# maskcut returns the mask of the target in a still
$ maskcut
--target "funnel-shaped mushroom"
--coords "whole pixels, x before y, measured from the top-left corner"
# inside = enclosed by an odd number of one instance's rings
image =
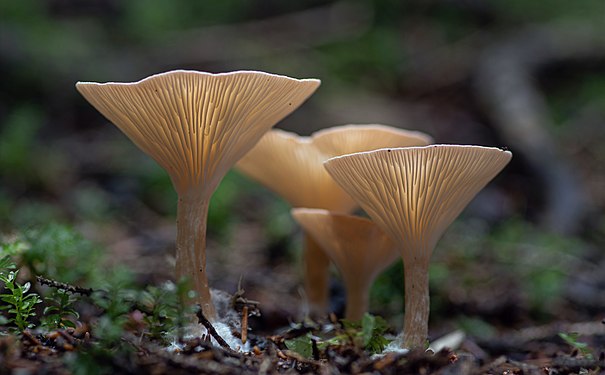
[[[476,146],[434,145],[433,146],[392,149],[385,149],[336,157],[327,161],[325,167],[338,183],[353,196],[376,223],[401,244],[405,282],[405,312],[403,345],[407,347],[421,347],[427,340],[429,307],[428,268],[431,255],[436,243],[446,229],[480,190],[501,171],[511,158],[511,153],[500,149]]]
[[[191,71],[173,71],[152,76],[135,83],[96,83],[80,82],[76,84],[78,91],[98,110],[121,130],[142,150],[150,156],[168,172],[178,194],[176,256],[176,273],[178,278],[188,277],[198,295],[196,300],[201,304],[204,314],[210,319],[215,319],[214,307],[211,302],[206,273],[205,246],[207,211],[210,197],[229,168],[250,149],[254,146],[265,132],[304,102],[316,90],[320,82],[314,79],[300,80],[259,72],[248,71],[214,74]]]
[[[294,207],[303,207],[318,208],[345,213],[353,211],[357,206],[356,202],[336,184],[323,167],[323,162],[329,158],[334,156],[387,147],[397,147],[413,145],[425,145],[431,142],[431,138],[421,133],[408,131],[382,125],[345,125],[331,128],[317,132],[307,137],[277,129],[268,132],[249,153],[244,156],[236,165],[239,170],[277,193]],[[329,259],[312,238],[305,234],[305,287],[311,310],[315,314],[326,313],[328,301]]]
[[[346,307],[345,318],[354,321],[360,320],[368,310],[369,302],[369,291],[376,277],[399,257],[399,250],[396,243],[389,238],[376,224],[366,218],[331,212],[321,209],[296,208],[291,211],[294,218],[316,241],[332,260],[342,275],[346,289]]]

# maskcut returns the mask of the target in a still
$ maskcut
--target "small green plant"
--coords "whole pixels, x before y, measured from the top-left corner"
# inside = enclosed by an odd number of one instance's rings
[[[191,282],[185,278],[175,284],[169,283],[164,285],[176,296],[174,303],[174,310],[175,314],[171,321],[175,322],[173,326],[176,331],[177,338],[180,342],[184,335],[184,326],[188,323],[190,315],[193,315],[196,309],[192,302],[196,295],[195,291],[191,290]]]
[[[6,319],[9,323],[13,323],[21,331],[33,327],[32,323],[28,322],[28,319],[35,316],[35,305],[41,303],[42,301],[39,295],[35,293],[27,293],[32,285],[28,282],[22,285],[16,281],[19,270],[16,270],[16,265],[12,260],[10,255],[5,255],[0,260],[0,280],[3,284],[7,292],[0,295],[0,300],[5,303],[0,306],[0,310],[6,310],[9,315]]]
[[[76,326],[75,322],[79,317],[79,313],[74,309],[73,305],[76,300],[76,298],[63,289],[57,289],[56,292],[45,298],[45,302],[46,306],[43,312],[44,316],[41,318],[42,326],[53,329],[57,329],[70,327],[75,328]]]
[[[0,257],[8,256],[8,261],[12,262],[12,259],[19,256],[26,250],[27,250],[28,246],[25,242],[18,240],[8,242],[0,243]]]
[[[160,288],[154,286],[150,286],[142,291],[138,299],[142,307],[146,308],[144,312],[145,313],[144,320],[147,326],[148,332],[150,336],[155,337],[161,335],[165,321],[169,319],[171,307],[165,302],[165,298],[168,297],[164,288]]]
[[[152,338],[161,338],[169,331],[175,328],[177,317],[177,309],[176,296],[174,292],[176,287],[173,283],[167,282],[160,287],[150,286],[142,291],[138,299],[141,306],[145,310],[143,319],[146,325],[148,335]]]
[[[575,349],[585,357],[589,359],[593,359],[592,350],[589,348],[587,343],[581,342],[579,340],[579,333],[575,332],[568,333],[560,332],[558,335],[569,345]]]
[[[102,310],[100,316],[92,321],[90,334],[93,340],[80,348],[70,356],[65,359],[67,364],[73,374],[111,374],[116,372],[114,366],[115,362],[129,362],[134,348],[124,338],[130,313],[136,300],[136,293],[132,280],[133,276],[130,272],[120,269],[115,269],[107,274],[105,279],[91,295],[90,300],[96,307]]]
[[[385,320],[379,316],[374,316],[366,313],[360,321],[353,322],[345,320],[342,321],[345,328],[344,334],[339,335],[334,339],[345,340],[348,338],[352,338],[356,344],[373,354],[382,352],[391,340],[385,338],[384,335],[388,330],[388,326]]]
[[[311,357],[313,350],[313,341],[315,341],[318,349],[323,350],[330,346],[353,345],[363,349],[373,354],[382,352],[391,341],[384,336],[388,329],[388,325],[383,318],[366,313],[360,321],[354,322],[342,319],[343,329],[337,330],[335,336],[322,340],[318,337],[313,336],[311,333],[289,340],[285,340],[285,343],[288,348],[306,357]]]

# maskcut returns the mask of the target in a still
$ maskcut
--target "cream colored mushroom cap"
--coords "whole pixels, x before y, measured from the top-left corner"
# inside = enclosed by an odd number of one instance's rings
[[[300,80],[262,72],[244,71],[215,74],[192,71],[179,70],[155,75],[133,83],[104,83],[78,82],[75,87],[90,103],[123,132],[141,149],[155,160],[169,173],[177,192],[182,193],[192,188],[201,189],[208,195],[212,193],[228,169],[252,147],[266,131],[302,104],[319,87],[320,81],[313,79]]]
[[[292,216],[307,233],[311,235],[334,262],[348,285],[364,284],[371,281],[382,271],[396,260],[400,255],[398,244],[392,240],[380,227],[370,220],[361,217],[327,211],[322,209],[297,208],[291,210]]]
[[[355,198],[372,219],[384,229],[390,236],[401,244],[404,261],[411,258],[429,260],[434,247],[446,229],[483,187],[499,173],[510,160],[512,156],[510,152],[495,148],[476,146],[450,145],[430,145],[432,146],[388,149],[384,149],[341,156],[330,159],[324,163],[327,170],[341,186]]]
[[[348,212],[358,205],[332,178],[323,167],[323,162],[329,158],[319,151],[312,143],[310,138],[278,129],[273,129],[263,136],[253,149],[236,164],[236,168],[246,175],[254,179],[275,192],[295,207],[305,207],[322,208],[337,211]]]
[[[323,162],[333,156],[394,146],[424,145],[432,141],[429,136],[419,132],[408,131],[382,125],[344,125],[330,128],[313,133],[310,137],[303,136],[277,129],[268,132],[256,145],[253,149],[238,162],[236,166],[241,172],[258,181],[284,198],[294,207],[307,207],[327,209],[331,211],[350,212],[358,205],[329,175],[323,166]]]
[[[385,125],[377,124],[353,124],[332,127],[318,131],[312,134],[312,142],[320,151],[330,157],[384,148],[399,147],[424,146],[433,143],[433,138],[424,133],[417,131],[412,131]]]

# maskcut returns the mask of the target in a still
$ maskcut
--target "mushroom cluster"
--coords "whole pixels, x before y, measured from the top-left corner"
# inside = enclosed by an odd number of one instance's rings
[[[369,290],[377,275],[400,256],[403,260],[405,284],[405,312],[403,331],[397,343],[403,348],[422,347],[427,341],[429,308],[428,269],[432,252],[442,234],[480,190],[504,168],[513,155],[508,151],[489,147],[453,145],[431,145],[432,138],[425,134],[382,125],[345,125],[322,130],[307,137],[270,128],[301,105],[319,87],[320,81],[315,79],[297,79],[260,72],[245,71],[217,74],[179,70],[152,76],[134,83],[77,83],[76,88],[88,101],[137,145],[167,171],[178,195],[176,253],[176,277],[189,279],[203,314],[210,321],[218,320],[208,284],[205,248],[207,212],[210,198],[225,174],[236,163],[239,170],[277,193],[293,206],[292,215],[305,232],[305,287],[311,312],[316,315],[327,313],[330,258],[341,274],[347,291],[346,319],[359,320],[368,309]],[[373,220],[349,215],[360,206]]]
[[[277,129],[272,130],[262,137],[255,147],[236,164],[237,169],[275,192],[296,208],[316,208],[335,212],[350,213],[359,206],[352,197],[338,186],[323,167],[323,162],[332,157],[386,147],[401,147],[426,145],[432,143],[432,138],[424,133],[405,130],[383,125],[370,124],[368,125],[342,125],[319,131],[307,137]],[[317,316],[325,314],[328,309],[329,258],[326,252],[305,229],[304,239],[305,289],[311,314]]]

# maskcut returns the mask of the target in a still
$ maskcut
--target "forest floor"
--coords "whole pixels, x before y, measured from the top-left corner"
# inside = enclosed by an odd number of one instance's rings
[[[113,356],[98,357],[102,351],[89,357],[95,361],[104,360],[98,372],[82,363],[76,364],[71,360],[74,354],[82,350],[90,354],[93,347],[98,344],[85,322],[75,329],[68,328],[44,333],[26,331],[21,334],[0,337],[0,352],[1,374],[50,374],[95,373],[129,374],[138,373],[161,374],[272,374],[276,373],[353,374],[602,374],[605,367],[605,354],[594,353],[580,342],[570,345],[557,334],[564,328],[584,329],[583,339],[602,347],[605,333],[600,322],[591,322],[571,327],[561,323],[515,331],[487,341],[467,337],[456,343],[455,349],[445,348],[437,352],[418,350],[405,353],[392,352],[381,355],[370,355],[356,344],[355,340],[345,341],[322,348],[314,345],[310,356],[288,348],[288,343],[313,331],[313,327],[300,326],[272,336],[259,337],[249,333],[250,351],[243,352],[219,346],[202,337],[182,340],[178,348],[166,348],[132,330],[125,331],[121,338],[130,350],[116,351]]]
[[[435,309],[431,325],[431,346],[438,345],[438,351],[420,350],[380,353],[386,339],[393,339],[397,333],[396,323],[391,319],[380,324],[374,317],[356,326],[339,320],[334,313],[316,320],[296,318],[300,315],[299,273],[286,262],[261,256],[256,252],[267,252],[267,244],[260,239],[262,231],[253,224],[238,224],[236,231],[240,240],[228,246],[238,247],[239,257],[224,255],[210,258],[211,281],[236,295],[227,299],[233,311],[231,332],[237,342],[242,343],[242,318],[248,316],[246,346],[220,344],[210,337],[225,335],[212,332],[196,336],[176,335],[168,346],[153,330],[156,321],[148,319],[151,313],[137,302],[123,305],[120,315],[125,319],[104,321],[104,315],[117,315],[110,304],[93,307],[94,299],[72,292],[80,301],[76,306],[80,313],[75,326],[56,329],[29,329],[19,333],[7,330],[0,334],[0,374],[67,374],[90,373],[132,374],[139,373],[162,374],[274,374],[278,373],[343,374],[605,374],[605,324],[598,319],[599,310],[595,295],[586,297],[585,305],[565,295],[550,307],[555,318],[539,319],[532,315],[527,301],[509,279],[516,276],[503,274],[498,263],[489,262],[477,265],[506,286],[501,292],[490,284],[476,281],[471,293],[462,296],[455,288],[457,280],[434,291]],[[126,249],[123,241],[112,241],[112,264],[127,263],[143,284],[152,285],[170,277],[169,267],[161,266],[167,257],[156,251],[149,255],[147,246],[130,246]],[[169,244],[173,232],[158,230],[154,241]],[[438,256],[437,260],[453,270],[458,266],[447,256]],[[594,290],[585,286],[581,289],[567,285],[567,294]],[[39,289],[54,282],[41,279],[32,289]],[[460,315],[472,316],[460,330]],[[337,286],[332,294],[338,302],[342,289]],[[591,285],[599,285],[601,279],[596,272]],[[210,251],[221,244],[209,242]],[[335,309],[339,314],[343,308],[337,304]],[[120,327],[113,337],[112,333],[118,323]],[[239,280],[246,292],[235,284]],[[202,325],[210,325],[198,318]],[[91,294],[83,289],[80,294]]]

